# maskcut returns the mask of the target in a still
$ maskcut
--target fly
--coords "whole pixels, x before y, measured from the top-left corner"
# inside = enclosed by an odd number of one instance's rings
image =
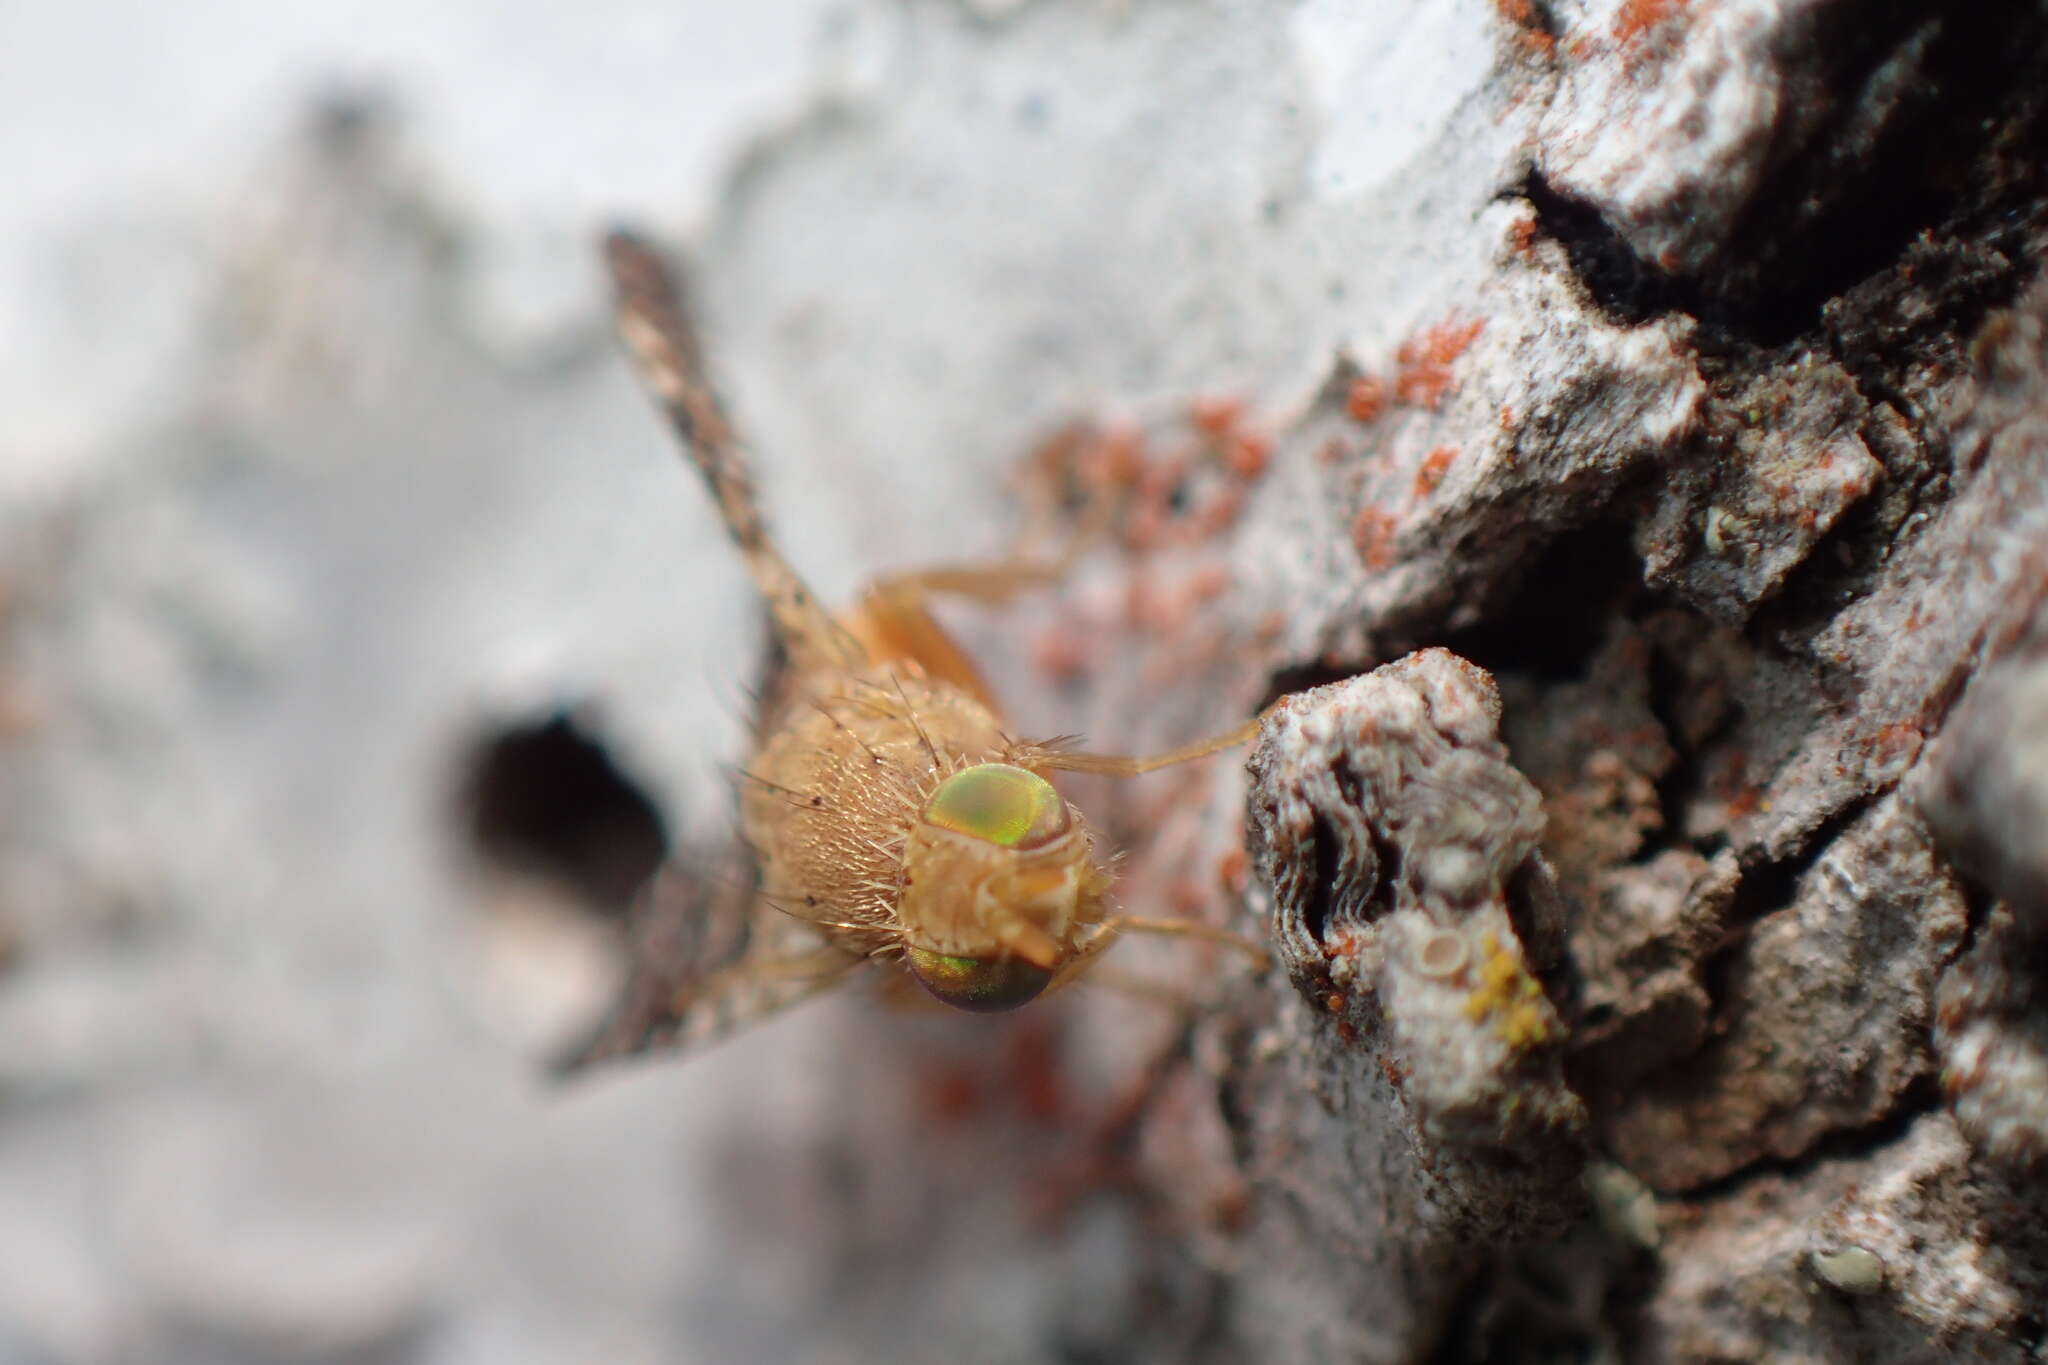
[[[1264,961],[1257,944],[1204,923],[1121,915],[1108,899],[1111,880],[1085,818],[1047,779],[1056,770],[1131,777],[1217,752],[1250,739],[1257,722],[1149,759],[1095,754],[1009,736],[980,672],[929,613],[928,598],[945,593],[997,604],[1057,576],[1046,564],[1012,562],[916,573],[877,581],[841,616],[828,612],[784,558],[766,528],[735,431],[707,376],[702,349],[681,284],[647,243],[617,231],[605,242],[621,335],[701,475],[767,609],[785,667],[762,700],[755,750],[743,771],[738,816],[753,865],[744,911],[769,931],[753,934],[733,961],[666,986],[671,998],[649,1004],[670,1023],[662,1035],[680,1047],[706,1042],[835,984],[868,962],[893,965],[946,1005],[978,1013],[1014,1009],[1077,978],[1125,932],[1165,934],[1227,942]],[[598,1039],[589,1056],[646,1046],[648,1035],[618,1036]]]

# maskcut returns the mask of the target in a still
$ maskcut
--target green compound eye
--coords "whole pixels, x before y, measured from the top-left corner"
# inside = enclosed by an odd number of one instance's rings
[[[925,809],[924,820],[931,825],[1021,851],[1042,847],[1069,831],[1070,817],[1065,803],[1046,780],[1024,769],[1005,764],[987,763],[968,768],[943,781]]]
[[[1018,958],[981,959],[950,956],[912,947],[906,954],[914,975],[930,994],[945,1004],[972,1013],[996,1013],[1017,1008],[1039,995],[1050,982],[1054,972]]]

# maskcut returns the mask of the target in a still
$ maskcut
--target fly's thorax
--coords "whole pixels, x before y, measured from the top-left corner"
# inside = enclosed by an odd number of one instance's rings
[[[926,803],[905,842],[897,920],[913,973],[937,998],[966,1009],[987,1010],[1015,1007],[1040,992],[1071,953],[1077,933],[1097,921],[1106,878],[1093,861],[1090,836],[1080,816],[1041,776],[1008,764],[983,762],[944,778]]]
[[[927,803],[952,767],[1000,752],[1005,741],[996,718],[976,700],[943,683],[879,673],[812,683],[788,704],[748,765],[740,804],[743,830],[760,863],[764,892],[773,903],[803,918],[889,927],[895,923],[905,849]]]

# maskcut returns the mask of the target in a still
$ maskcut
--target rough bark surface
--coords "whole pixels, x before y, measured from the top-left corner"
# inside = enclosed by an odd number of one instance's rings
[[[507,353],[460,292],[463,234],[377,117],[333,109],[290,150],[263,223],[237,229],[188,401],[77,485],[1,504],[0,1035],[0,1359],[595,1359],[2029,1361],[2048,1342],[2048,301],[2048,9],[2030,0],[1556,0],[1208,5],[908,1],[845,10],[811,111],[751,145],[693,247],[720,371],[756,448],[771,518],[817,586],[1066,533],[1109,493],[1116,514],[1059,592],[959,621],[1024,730],[1150,752],[1272,709],[1250,758],[1073,789],[1119,846],[1125,902],[1272,936],[1270,973],[1185,944],[1122,945],[1102,973],[1138,979],[995,1021],[908,1011],[864,985],[709,1055],[541,1092],[537,1064],[611,997],[655,1013],[677,964],[717,946],[731,853],[716,760],[736,757],[755,622],[708,514],[604,340],[595,292],[553,346]],[[672,847],[669,867],[621,927],[632,886]]]

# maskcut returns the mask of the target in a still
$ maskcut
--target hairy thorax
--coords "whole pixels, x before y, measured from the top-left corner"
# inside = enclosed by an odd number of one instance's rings
[[[752,762],[742,805],[743,829],[759,860],[763,892],[777,905],[802,918],[862,926],[887,924],[900,895],[903,853],[909,832],[941,779],[967,765],[1004,759],[1012,747],[989,708],[963,690],[938,680],[891,672],[844,676],[833,685],[801,691]]]

